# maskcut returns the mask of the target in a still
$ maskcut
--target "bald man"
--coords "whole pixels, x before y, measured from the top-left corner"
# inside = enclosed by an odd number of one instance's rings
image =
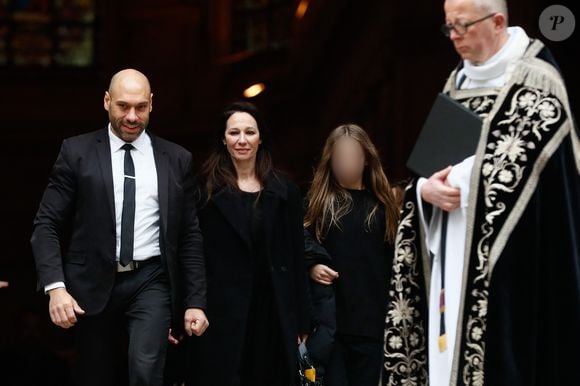
[[[108,112],[109,124],[104,129],[64,140],[34,221],[31,241],[40,287],[49,295],[49,311],[52,322],[62,328],[75,330],[78,359],[75,378],[78,385],[112,385],[118,383],[115,355],[123,334],[128,333],[128,376],[130,385],[162,385],[165,358],[170,327],[174,336],[203,334],[208,325],[204,310],[206,303],[205,267],[202,252],[202,238],[199,228],[193,199],[191,154],[182,147],[153,135],[148,129],[153,97],[148,79],[138,71],[128,68],[114,75],[104,97],[104,108]]]
[[[481,386],[580,385],[579,364],[580,328],[580,144],[562,75],[550,52],[541,41],[529,37],[522,27],[508,27],[508,12],[505,0],[445,0],[444,4],[445,20],[442,30],[462,60],[449,76],[443,92],[482,118],[479,145],[472,156],[431,176],[414,180],[407,188],[401,223],[398,230],[394,273],[386,329],[384,385],[408,384],[446,386]]]

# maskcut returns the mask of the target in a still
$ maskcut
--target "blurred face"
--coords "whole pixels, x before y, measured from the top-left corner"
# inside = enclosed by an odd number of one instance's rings
[[[152,95],[150,92],[148,84],[137,78],[134,79],[130,78],[120,80],[112,86],[110,90],[105,93],[104,102],[105,109],[108,113],[113,132],[120,138],[126,142],[133,142],[144,131],[148,124],[150,112],[152,111]]]
[[[363,173],[366,163],[364,151],[360,143],[351,137],[343,136],[334,143],[331,161],[331,165],[333,173],[338,183],[344,187],[351,187],[362,184]]]
[[[250,114],[243,112],[236,112],[230,116],[226,123],[226,128],[224,138],[224,142],[230,155],[234,161],[241,162],[251,161],[255,162],[257,153],[259,146],[262,142],[256,120]]]
[[[482,64],[494,55],[500,49],[506,34],[505,29],[505,17],[500,12],[492,17],[472,25],[467,28],[466,33],[462,35],[451,29],[449,38],[453,43],[456,50],[463,60],[468,60],[474,64]],[[446,0],[444,6],[446,24],[468,23],[487,16],[488,12],[475,7],[472,0]]]

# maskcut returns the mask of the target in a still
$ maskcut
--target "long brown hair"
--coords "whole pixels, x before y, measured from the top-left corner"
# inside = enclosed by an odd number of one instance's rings
[[[237,173],[232,161],[231,156],[224,145],[223,141],[225,134],[227,120],[236,112],[244,112],[249,114],[256,120],[257,126],[260,136],[261,142],[256,155],[256,162],[255,169],[256,177],[262,186],[273,170],[272,159],[269,148],[270,142],[270,138],[268,129],[260,112],[256,106],[248,102],[234,102],[226,107],[222,113],[215,132],[214,145],[214,149],[201,167],[200,176],[200,181],[205,190],[206,200],[209,201],[213,193],[222,188],[229,187],[235,190],[239,189],[237,183]]]
[[[378,202],[369,213],[366,219],[366,226],[370,226],[377,212],[379,205],[383,206],[385,214],[385,241],[394,242],[399,218],[399,207],[397,197],[383,170],[378,152],[368,135],[362,128],[354,124],[346,124],[338,127],[331,132],[326,141],[321,158],[316,169],[311,186],[307,194],[308,206],[304,221],[304,226],[314,228],[316,238],[321,242],[331,226],[340,226],[339,220],[352,209],[352,198],[348,193],[336,180],[333,173],[331,163],[334,145],[342,137],[347,136],[357,141],[364,151],[366,164],[363,174],[363,183],[377,198]]]

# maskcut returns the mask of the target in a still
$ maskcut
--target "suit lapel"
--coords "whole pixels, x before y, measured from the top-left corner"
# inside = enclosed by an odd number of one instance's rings
[[[158,143],[155,136],[148,132],[151,139],[158,178],[158,193],[159,201],[161,233],[166,237],[168,211],[169,183],[169,163],[167,154],[164,150],[159,148]],[[108,127],[97,134],[97,156],[106,193],[110,213],[113,223],[116,222],[113,180],[110,141],[108,134]]]
[[[280,182],[279,178],[275,175],[271,175],[265,182],[263,202],[263,208],[264,240],[266,244],[266,251],[272,251],[273,230],[280,225],[275,222],[280,220],[278,213],[280,208],[281,202],[287,200],[287,187]]]
[[[150,135],[155,162],[158,181],[158,193],[161,231],[164,238],[165,239],[167,228],[168,209],[169,197],[169,162],[167,153],[162,149],[160,147],[157,138],[149,132],[146,132]]]
[[[97,136],[97,156],[105,189],[112,221],[115,222],[115,212],[114,191],[112,171],[112,167],[110,143],[108,135],[108,127],[107,129],[100,131]]]
[[[213,195],[212,199],[219,210],[225,218],[248,246],[251,247],[251,237],[249,232],[248,225],[244,220],[246,216],[242,211],[243,210],[242,201],[240,195],[229,188],[224,188]]]

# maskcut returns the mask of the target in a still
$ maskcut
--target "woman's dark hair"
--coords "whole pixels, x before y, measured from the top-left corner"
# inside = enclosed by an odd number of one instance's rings
[[[256,163],[255,170],[256,176],[262,186],[267,178],[273,170],[272,160],[269,147],[270,143],[270,137],[269,132],[262,115],[256,106],[252,103],[240,101],[232,103],[225,108],[221,115],[215,131],[214,140],[214,147],[206,161],[203,164],[200,173],[200,181],[205,188],[206,198],[208,202],[214,192],[225,187],[229,187],[235,190],[239,190],[237,183],[237,174],[230,155],[226,147],[223,142],[225,135],[227,121],[234,113],[241,112],[247,113],[255,119],[260,136],[261,143],[256,154]]]

